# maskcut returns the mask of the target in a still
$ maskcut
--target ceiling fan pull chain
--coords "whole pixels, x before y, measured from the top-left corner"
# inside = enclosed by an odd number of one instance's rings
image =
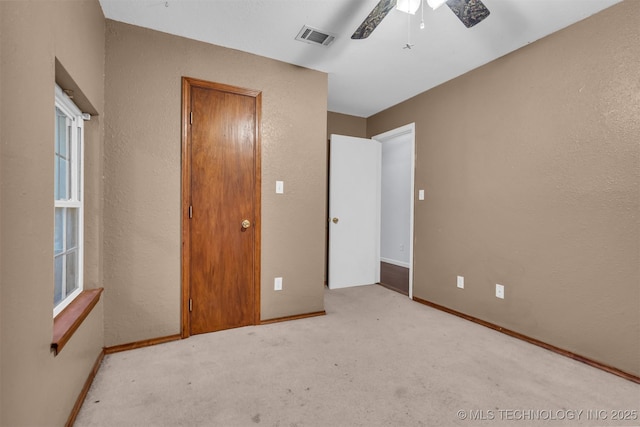
[[[414,46],[411,43],[410,37],[411,29],[411,15],[407,13],[408,21],[408,26],[407,24],[408,31],[408,35],[407,44],[402,48],[405,49],[410,49]]]

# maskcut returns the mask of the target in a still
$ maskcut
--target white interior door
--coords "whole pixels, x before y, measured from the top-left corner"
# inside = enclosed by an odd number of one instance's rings
[[[330,153],[329,212],[330,219],[329,234],[328,286],[331,289],[378,283],[380,274],[380,199],[381,177],[381,143],[375,140],[337,135],[331,135]]]

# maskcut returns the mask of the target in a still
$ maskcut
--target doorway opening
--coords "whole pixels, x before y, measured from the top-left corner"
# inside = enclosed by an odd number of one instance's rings
[[[381,283],[381,262],[389,266],[403,269],[403,275],[408,277],[404,293],[412,299],[413,293],[413,269],[415,166],[415,124],[412,123],[378,135],[370,139],[331,135],[331,149],[329,171],[329,228],[327,270],[328,287],[331,289]],[[382,188],[386,188],[387,198],[383,201]],[[401,198],[395,197],[398,191],[402,193]],[[385,174],[381,171],[386,163]]]
[[[374,136],[373,139],[381,142],[382,146],[381,167],[381,195],[380,268],[380,284],[412,298],[413,278],[412,270],[413,266],[413,231],[415,167],[415,124],[414,123]]]

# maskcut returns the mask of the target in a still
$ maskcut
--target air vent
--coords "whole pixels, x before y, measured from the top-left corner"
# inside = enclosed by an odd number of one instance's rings
[[[329,46],[334,40],[336,36],[318,30],[305,25],[301,29],[296,38],[296,40],[302,41],[307,43],[325,46]]]

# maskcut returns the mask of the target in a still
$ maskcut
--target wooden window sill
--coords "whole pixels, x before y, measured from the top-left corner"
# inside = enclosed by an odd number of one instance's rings
[[[61,312],[54,318],[53,333],[53,337],[51,347],[55,355],[59,353],[71,337],[98,302],[103,291],[103,288],[97,288],[83,291]]]

